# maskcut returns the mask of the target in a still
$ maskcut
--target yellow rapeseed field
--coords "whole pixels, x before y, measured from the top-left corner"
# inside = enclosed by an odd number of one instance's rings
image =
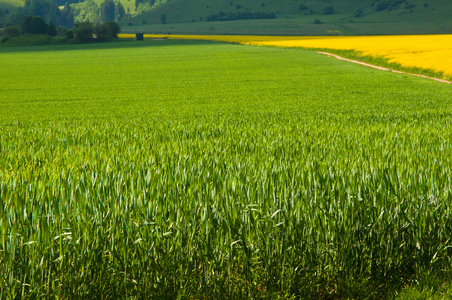
[[[410,36],[373,36],[351,37],[321,37],[314,39],[307,39],[301,38],[297,40],[290,40],[260,41],[252,44],[265,45],[269,45],[289,47],[322,48],[331,49],[350,50],[354,50],[363,55],[367,55],[377,57],[383,57],[392,62],[398,63],[406,67],[416,67],[425,69],[429,69],[449,75],[452,75],[452,35],[412,35]]]
[[[353,50],[364,56],[382,57],[386,59],[390,62],[398,63],[405,67],[414,67],[433,70],[437,72],[441,72],[448,77],[452,76],[452,35],[418,35],[396,36],[339,36],[329,37],[273,36],[242,36],[220,35],[145,35],[146,38],[192,39],[201,40],[219,41],[244,44],[268,46],[297,47],[323,49]],[[131,37],[135,35],[122,35],[122,37]]]

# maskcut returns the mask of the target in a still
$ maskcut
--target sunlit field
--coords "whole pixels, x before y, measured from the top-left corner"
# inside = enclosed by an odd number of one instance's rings
[[[452,35],[418,35],[396,36],[366,36],[354,37],[346,36],[324,37],[313,37],[257,36],[197,36],[170,35],[162,37],[168,38],[181,39],[193,39],[219,41],[256,45],[288,47],[296,47],[320,49],[352,50],[363,56],[369,56],[386,59],[390,63],[396,63],[406,67],[426,69],[439,73],[443,73],[443,78],[452,78],[452,39]],[[150,39],[156,35],[147,35]],[[129,37],[133,35],[123,35],[123,37]]]
[[[290,47],[319,48],[345,50],[353,50],[358,52],[363,55],[386,58],[390,62],[397,63],[407,67],[414,67],[433,70],[437,72],[442,72],[448,76],[452,76],[452,39],[452,35],[424,35],[422,36],[411,35],[407,36],[374,36],[352,37],[325,37],[295,40],[290,39],[285,41],[280,41],[282,40],[247,42],[251,44]]]
[[[0,241],[0,299],[387,299],[419,290],[431,293],[434,298],[451,296],[452,253],[452,91],[449,85],[418,77],[375,70],[298,48],[260,47],[203,41],[149,40],[139,42],[8,48],[0,49]]]

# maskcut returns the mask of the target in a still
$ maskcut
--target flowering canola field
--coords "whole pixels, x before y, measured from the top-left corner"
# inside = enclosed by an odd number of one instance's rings
[[[452,41],[452,35],[420,35],[398,36],[362,36],[358,37],[352,36],[316,37],[284,36],[238,36],[174,35],[144,35],[150,38],[162,37],[176,39],[198,39],[256,45],[269,46],[294,47],[331,49],[340,50],[353,50],[364,56],[382,57],[388,60],[389,63],[397,63],[405,67],[412,67],[431,70],[442,73],[447,77],[452,76]],[[122,35],[124,37],[133,35]]]
[[[421,36],[417,35],[415,36],[375,36],[353,37],[322,37],[315,39],[308,39],[269,41],[263,41],[255,42],[252,44],[292,47],[317,48],[323,48],[343,50],[354,50],[363,55],[367,55],[377,57],[382,57],[388,59],[390,63],[397,63],[406,67],[415,67],[433,70],[437,72],[442,72],[447,75],[452,75],[452,39],[452,35],[429,35]]]

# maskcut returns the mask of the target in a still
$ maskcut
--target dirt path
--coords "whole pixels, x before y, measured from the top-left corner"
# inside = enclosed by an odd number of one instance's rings
[[[445,80],[427,76],[423,75],[407,73],[405,72],[393,70],[386,68],[377,66],[354,60],[344,58],[337,55],[325,52],[318,52],[318,53],[333,57],[342,60],[358,64],[376,69],[386,71],[390,71],[395,73],[411,75],[412,76],[421,77],[433,80],[444,83],[451,84],[452,84],[452,82]]]

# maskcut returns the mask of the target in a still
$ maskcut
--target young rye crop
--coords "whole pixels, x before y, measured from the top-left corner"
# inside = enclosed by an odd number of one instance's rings
[[[281,40],[252,43],[252,44],[282,46],[287,47],[322,48],[326,49],[347,50],[353,50],[364,56],[381,57],[386,59],[391,63],[397,63],[405,67],[412,67],[432,70],[437,72],[441,72],[450,77],[452,76],[452,63],[449,58],[452,51],[452,35],[411,35],[407,36],[375,36],[353,37],[322,37],[315,39],[305,39],[282,41]]]
[[[388,63],[398,64],[406,68],[413,68],[425,70],[430,70],[438,74],[445,79],[452,79],[452,61],[450,58],[452,51],[452,35],[419,35],[397,36],[361,36],[357,37],[351,36],[316,37],[284,36],[242,36],[178,35],[144,35],[149,38],[154,37],[162,37],[174,39],[189,39],[219,41],[252,45],[280,46],[281,47],[296,47],[320,49],[347,50],[356,52],[360,56],[366,56],[385,59]],[[131,35],[123,34],[122,37],[131,37]]]
[[[441,282],[450,280],[452,271],[452,190],[452,107],[450,86],[433,81],[364,68],[304,50],[246,46],[196,41],[146,41],[142,42],[2,50],[0,78],[0,156],[0,298],[74,298],[129,299],[218,298],[379,298],[392,296],[406,286],[432,287],[430,279]]]

